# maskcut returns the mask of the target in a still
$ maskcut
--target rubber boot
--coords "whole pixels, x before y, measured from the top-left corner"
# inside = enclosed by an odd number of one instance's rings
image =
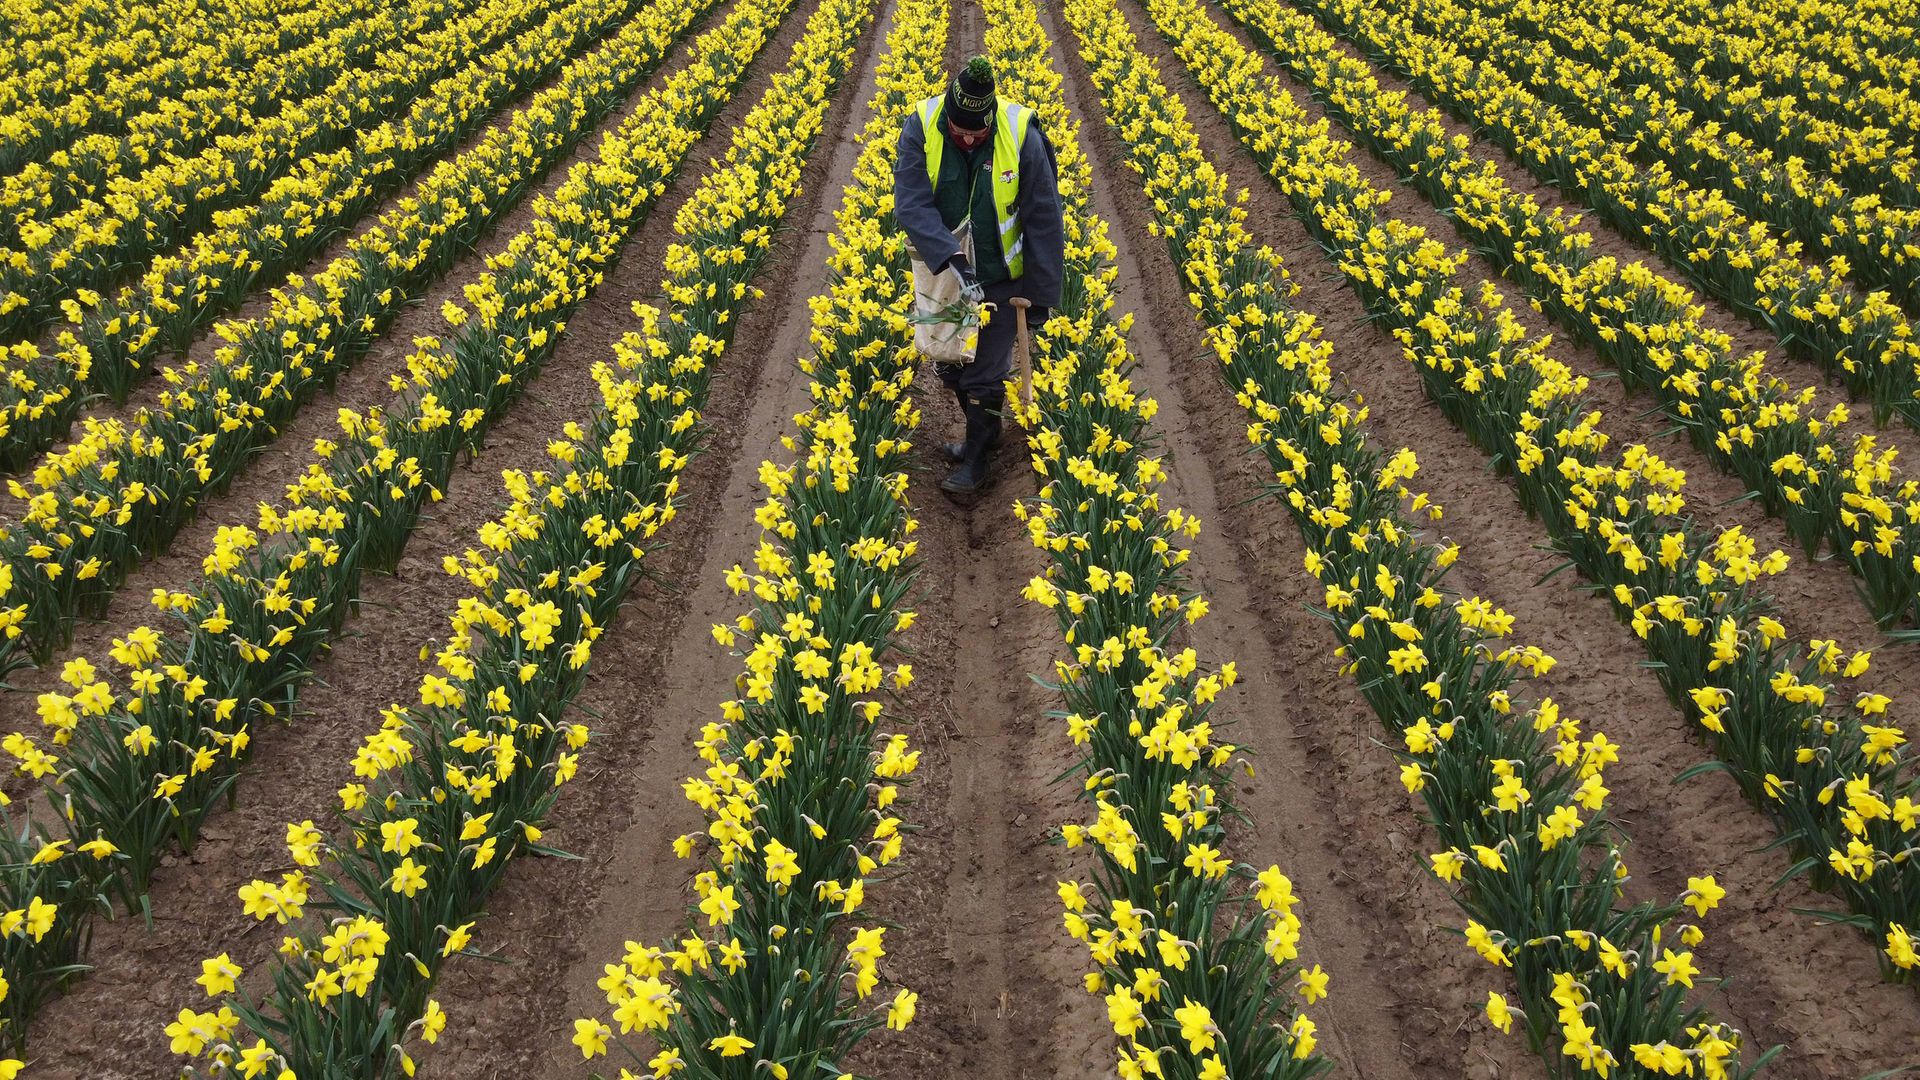
[[[947,458],[950,462],[959,463],[965,459],[965,442],[947,442],[942,445]],[[1000,438],[997,421],[988,448],[990,454],[997,449]],[[964,415],[967,407],[966,393],[957,389],[953,391]]]
[[[992,399],[969,400],[965,404],[966,436],[958,466],[941,484],[943,490],[951,495],[968,496],[978,493],[989,482],[992,448],[997,445],[1002,425],[1000,410],[1004,402],[997,396]]]

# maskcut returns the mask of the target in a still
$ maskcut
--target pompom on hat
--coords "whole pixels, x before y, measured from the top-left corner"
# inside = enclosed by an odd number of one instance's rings
[[[958,128],[975,129],[988,127],[996,105],[994,73],[990,62],[983,56],[975,56],[969,60],[951,83],[947,94],[946,109],[947,119]]]

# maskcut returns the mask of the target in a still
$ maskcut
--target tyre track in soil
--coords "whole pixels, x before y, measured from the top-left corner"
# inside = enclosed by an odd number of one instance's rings
[[[281,501],[286,488],[319,458],[311,452],[315,438],[338,438],[337,410],[387,406],[394,398],[388,376],[401,370],[417,336],[446,337],[447,325],[440,312],[443,301],[462,299],[462,288],[485,270],[485,258],[534,222],[534,202],[560,188],[573,164],[597,158],[604,135],[620,128],[643,97],[691,63],[690,43],[705,29],[722,24],[734,0],[720,0],[705,20],[697,21],[651,77],[640,82],[629,99],[592,131],[427,292],[412,306],[403,310],[369,352],[299,409],[280,435],[222,491],[210,494],[168,547],[134,568],[114,595],[102,621],[77,620],[73,640],[45,667],[17,672],[0,695],[0,720],[15,729],[38,730],[33,698],[58,686],[59,665],[67,658],[104,656],[113,638],[159,617],[148,601],[153,589],[191,590],[204,579],[200,564],[220,526],[255,524],[258,504]],[[599,397],[586,370],[629,325],[628,304],[656,287],[655,281],[635,282],[628,292],[611,271],[598,293],[583,304],[568,325],[567,338],[596,334],[600,351],[571,351],[563,342],[517,402],[493,424],[482,442],[490,454],[544,459],[545,440],[560,423]],[[499,474],[491,464],[477,470],[471,457],[451,472],[444,501],[424,507],[415,537],[423,536],[436,519],[454,518],[455,553],[465,547],[473,529],[504,505],[491,489],[481,502],[469,507],[454,497],[466,478],[477,473],[490,485]],[[644,222],[633,231],[621,258],[629,273],[652,275],[665,248]],[[662,235],[691,185],[680,182],[711,150],[697,144],[654,211]],[[0,788],[15,798],[38,787],[10,773]],[[525,410],[548,419],[530,425],[516,418]],[[213,342],[201,342],[199,361],[211,362]],[[728,112],[722,112],[710,131],[723,132]],[[367,606],[378,606],[369,586],[362,594]],[[584,355],[577,371],[561,374],[570,362]],[[585,389],[568,397],[571,382]],[[633,271],[636,251],[645,260]],[[350,622],[342,636],[358,632]],[[302,272],[326,264],[318,259]]]
[[[1302,963],[1320,963],[1330,975],[1329,998],[1308,1010],[1323,1027],[1322,1046],[1343,1076],[1456,1078],[1528,1075],[1533,1067],[1523,1045],[1471,1022],[1490,982],[1474,957],[1444,928],[1457,924],[1456,908],[1439,883],[1421,871],[1417,822],[1396,817],[1380,823],[1380,811],[1402,797],[1391,754],[1363,743],[1374,720],[1361,697],[1337,671],[1324,622],[1306,608],[1318,600],[1315,583],[1284,568],[1298,567],[1305,550],[1293,526],[1268,500],[1241,505],[1267,477],[1244,448],[1239,408],[1198,358],[1205,350],[1165,245],[1146,233],[1147,209],[1065,22],[1049,8],[1042,12],[1083,142],[1095,164],[1094,210],[1109,223],[1117,250],[1119,305],[1136,313],[1130,339],[1138,361],[1135,388],[1160,400],[1158,423],[1169,468],[1164,500],[1199,515],[1202,525],[1189,570],[1212,612],[1189,630],[1191,642],[1212,663],[1236,659],[1244,675],[1239,686],[1223,692],[1214,716],[1231,723],[1224,736],[1248,748],[1258,771],[1239,783],[1239,804],[1253,820],[1233,838],[1232,856],[1258,866],[1275,863],[1294,880],[1302,899]]]
[[[887,4],[867,30],[839,87],[772,263],[765,297],[752,303],[716,385],[706,416],[711,438],[683,489],[698,529],[684,531],[649,584],[609,628],[576,709],[598,732],[580,792],[556,816],[547,838],[580,860],[530,859],[508,877],[494,898],[483,942],[504,965],[464,964],[449,968],[438,995],[455,1019],[432,1066],[445,1076],[580,1077],[586,1066],[570,1042],[573,1018],[602,1012],[603,999],[594,984],[628,939],[661,940],[684,922],[692,868],[670,852],[673,836],[702,826],[698,812],[682,798],[679,782],[696,764],[690,744],[724,699],[733,696],[737,663],[709,635],[709,624],[736,613],[738,602],[723,585],[726,567],[751,557],[758,530],[742,527],[763,495],[756,473],[792,415],[808,407],[807,381],[794,362],[807,351],[811,313],[806,301],[824,283],[833,216],[860,150],[853,138],[863,124],[892,10]],[[802,4],[791,25],[801,28],[813,5]]]
[[[1626,390],[1612,365],[1566,329],[1522,302],[1528,294],[1515,283],[1505,284],[1516,314],[1535,332],[1555,331],[1555,356],[1594,380],[1587,398],[1606,415],[1605,427],[1625,443],[1643,443],[1686,470],[1693,511],[1720,526],[1739,525],[1763,545],[1780,547],[1795,558],[1788,572],[1768,582],[1783,608],[1782,619],[1795,639],[1836,636],[1844,646],[1873,649],[1882,660],[1859,685],[1900,698],[1920,690],[1913,674],[1920,663],[1920,643],[1899,644],[1886,640],[1860,599],[1855,577],[1844,561],[1829,554],[1807,559],[1781,521],[1767,514],[1757,500],[1739,501],[1750,490],[1744,481],[1723,471],[1662,413],[1647,389]],[[1414,109],[1438,108],[1438,119],[1451,136],[1470,139],[1476,159],[1493,163],[1496,172],[1512,190],[1535,200],[1544,210],[1583,216],[1582,228],[1594,238],[1594,249],[1625,263],[1641,262],[1692,290],[1705,327],[1728,334],[1739,354],[1766,353],[1768,370],[1796,387],[1822,387],[1822,410],[1838,401],[1857,401],[1815,362],[1792,355],[1768,332],[1750,324],[1727,303],[1700,290],[1670,258],[1639,246],[1576,199],[1536,179],[1511,153],[1445,109],[1322,23],[1348,57],[1369,64],[1381,88],[1403,94]],[[1397,191],[1393,213],[1426,224],[1431,234],[1453,246],[1476,247],[1455,224],[1378,157],[1357,142],[1354,157],[1374,184]],[[1294,86],[1296,99],[1315,117],[1325,116],[1338,133],[1350,136],[1352,129],[1313,100],[1311,89],[1279,66],[1254,37],[1215,7],[1219,23],[1267,61],[1269,71]],[[1869,410],[1855,405],[1855,430],[1872,433],[1881,446],[1897,448],[1904,469],[1920,468],[1920,435],[1896,420],[1883,429],[1873,429]],[[1476,253],[1470,267],[1491,280],[1505,280],[1495,264]]]
[[[278,723],[260,728],[234,807],[211,818],[194,852],[164,860],[153,885],[153,927],[127,916],[96,925],[89,960],[97,966],[36,1018],[33,1075],[51,1080],[100,1080],[172,1074],[180,1066],[161,1030],[178,1009],[205,1001],[191,981],[201,959],[225,950],[257,980],[281,935],[245,916],[234,896],[242,883],[290,868],[282,842],[287,821],[332,819],[337,788],[351,779],[350,757],[362,738],[379,727],[377,710],[389,702],[411,701],[421,672],[418,647],[446,632],[445,616],[470,588],[440,570],[441,557],[470,547],[475,529],[505,506],[498,469],[544,467],[546,442],[566,420],[583,419],[598,399],[589,366],[611,354],[612,343],[634,326],[631,303],[657,299],[659,267],[672,237],[671,222],[739,122],[785,63],[813,5],[802,3],[787,17],[658,203],[652,219],[634,232],[594,297],[583,304],[531,391],[492,428],[485,454],[453,472],[439,514],[423,519],[395,576],[368,575],[361,596],[368,610],[348,625],[301,698],[292,730]],[[697,498],[685,506],[678,526],[628,611],[603,640],[599,670],[638,671],[657,650],[662,621],[677,609],[667,587],[702,547],[715,518]],[[698,491],[724,470],[765,361],[748,343],[761,340],[785,293],[778,280],[769,283],[768,300],[749,303],[735,351],[718,367],[706,417],[712,437],[686,478],[687,490]],[[574,836],[574,821],[595,821],[592,786],[587,795],[562,801],[551,838],[565,848]],[[469,1017],[457,1013],[444,1042],[476,1034]],[[592,709],[607,695],[606,680],[582,693],[581,702]],[[490,919],[477,928],[482,949],[502,937]],[[464,963],[448,969],[448,986],[474,977]],[[553,872],[549,860],[529,860],[528,877]],[[129,620],[100,626],[101,640],[134,624]],[[516,947],[529,951],[543,944],[517,934]],[[566,890],[539,892],[547,909]],[[197,565],[171,555],[184,573],[197,573]],[[614,732],[612,760],[624,760]],[[835,115],[851,105],[836,97]],[[791,237],[775,241],[791,252]],[[84,1038],[51,1035],[84,1031]]]
[[[1731,977],[1712,1007],[1762,1047],[1784,1042],[1790,1050],[1768,1075],[1846,1078],[1905,1063],[1893,1056],[1920,1042],[1920,1008],[1909,991],[1880,982],[1871,945],[1854,931],[1820,926],[1789,909],[1830,906],[1830,899],[1798,881],[1771,888],[1788,863],[1779,852],[1760,850],[1775,840],[1775,831],[1723,774],[1709,773],[1676,788],[1673,777],[1706,756],[1643,662],[1640,645],[1571,574],[1538,584],[1561,560],[1548,550],[1541,525],[1520,515],[1510,485],[1487,470],[1485,458],[1424,397],[1418,377],[1389,335],[1376,329],[1272,183],[1258,176],[1250,188],[1249,229],[1279,252],[1303,289],[1294,303],[1317,317],[1336,344],[1336,368],[1345,383],[1367,390],[1377,442],[1412,447],[1423,465],[1420,481],[1447,510],[1443,531],[1463,544],[1452,582],[1459,591],[1486,596],[1516,616],[1519,640],[1538,644],[1562,661],[1540,686],[1586,723],[1622,746],[1622,761],[1609,771],[1611,813],[1635,842],[1628,850],[1633,897],[1678,895],[1689,874],[1715,873],[1730,895],[1706,921],[1707,941],[1697,952],[1707,973]],[[1268,499],[1226,523],[1244,547],[1259,552],[1271,593],[1255,600],[1266,628],[1284,623],[1289,607],[1319,602],[1315,584],[1296,571],[1303,550],[1289,519]],[[1308,734],[1339,771],[1332,798],[1358,834],[1379,829],[1378,822],[1350,805],[1351,792],[1416,802],[1398,791],[1391,754],[1359,743],[1381,738],[1363,710],[1353,739]],[[1209,156],[1241,178],[1260,172],[1137,5],[1122,5],[1135,33],[1189,113]],[[1155,324],[1188,333],[1193,321],[1164,248],[1145,234],[1146,210],[1135,189],[1126,204],[1127,236],[1156,256]],[[1245,420],[1222,382],[1193,362],[1179,372],[1192,407],[1209,416],[1218,455],[1229,456]],[[1411,850],[1379,864],[1393,876],[1411,868],[1415,883],[1392,877],[1394,891],[1434,887],[1419,861],[1432,837],[1408,823]],[[1444,236],[1438,211],[1416,198],[1395,203],[1395,212]],[[1308,652],[1317,671],[1332,675],[1331,642],[1319,628]],[[1382,187],[1391,181],[1383,163],[1357,154],[1356,162]],[[1542,329],[1541,318],[1523,303],[1514,312],[1533,331]],[[1718,509],[1696,492],[1696,516],[1720,519]],[[1483,970],[1475,979],[1478,1000],[1499,981]],[[1265,480],[1264,465],[1243,465],[1251,484]],[[1827,599],[1827,610],[1857,611],[1857,603]],[[1477,260],[1462,280],[1494,275]],[[1316,116],[1322,114],[1296,83],[1296,98]],[[1689,484],[1718,474],[1690,468]],[[1198,338],[1189,338],[1183,355],[1199,354]],[[1895,685],[1911,671],[1882,671]],[[1443,901],[1445,926],[1460,919]],[[1563,346],[1555,353],[1570,362],[1577,349]],[[1108,172],[1119,176],[1119,157],[1111,154]]]

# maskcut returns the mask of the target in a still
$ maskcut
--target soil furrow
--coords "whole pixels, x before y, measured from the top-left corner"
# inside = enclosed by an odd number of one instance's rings
[[[1062,930],[1054,885],[1071,874],[1073,860],[1049,839],[1051,829],[1073,812],[1074,792],[1052,781],[1071,765],[1070,747],[1047,712],[1055,697],[1028,675],[1051,671],[1054,630],[1018,595],[1033,567],[1030,545],[1007,507],[1036,491],[1019,430],[1011,424],[994,464],[999,475],[987,494],[967,506],[954,503],[937,486],[951,466],[939,448],[964,427],[959,407],[928,366],[922,366],[915,391],[924,413],[911,495],[921,527],[917,605],[922,617],[904,640],[917,672],[902,714],[916,720],[923,760],[908,798],[916,831],[896,879],[876,892],[875,913],[909,931],[888,943],[895,978],[921,994],[918,1020],[900,1036],[874,1042],[858,1065],[878,1075],[1088,1078],[1107,1075],[1108,1032],[1097,1001],[1081,992],[1079,949]],[[984,50],[985,17],[976,0],[955,0],[946,56],[949,72]]]
[[[213,817],[196,849],[158,872],[152,892],[153,926],[126,917],[97,926],[90,957],[96,968],[36,1022],[37,1074],[57,1080],[166,1075],[178,1068],[161,1029],[180,1007],[201,1004],[192,980],[201,959],[225,950],[249,970],[266,959],[279,937],[244,915],[234,894],[248,880],[289,868],[282,840],[286,822],[327,818],[338,805],[334,792],[351,778],[351,753],[363,737],[379,727],[378,709],[392,701],[412,701],[421,670],[419,647],[446,632],[445,617],[471,587],[440,570],[441,557],[472,546],[475,529],[505,505],[497,470],[544,468],[547,442],[567,420],[585,419],[599,398],[589,367],[611,355],[611,343],[635,325],[629,306],[654,297],[673,216],[780,66],[805,27],[806,10],[793,11],[711,128],[717,135],[698,146],[654,211],[655,218],[632,236],[595,297],[581,307],[531,392],[495,425],[484,454],[453,474],[438,514],[423,520],[396,575],[365,579],[362,617],[350,623],[303,696],[292,725],[261,730],[232,811]],[[693,492],[711,477],[758,386],[760,357],[746,343],[765,339],[765,302],[752,304],[735,353],[719,367],[707,417],[715,438],[684,483]],[[596,652],[597,668],[623,673],[616,690],[643,684],[636,673],[675,599],[645,586],[634,607],[647,615],[628,614]],[[650,573],[675,582],[714,524],[711,508],[696,497],[676,522],[677,536]],[[578,800],[563,801],[553,839],[567,848],[580,823],[597,822],[595,785],[586,783]],[[537,931],[506,933],[483,923],[476,941],[507,941],[533,955],[545,947]],[[627,712],[607,705],[605,682],[583,694],[581,706],[619,722]],[[477,1029],[490,1044],[502,1028],[489,1023],[470,1028],[471,1011],[456,1016],[450,1038]],[[85,1026],[99,1036],[88,1040],[56,1040],[50,1034]],[[494,905],[502,913],[522,908],[511,885]],[[530,860],[519,881],[553,872],[550,862]],[[446,979],[450,988],[472,977],[469,965],[452,965]],[[629,758],[615,736],[599,767]],[[166,560],[185,573],[198,573],[197,563],[176,555]],[[511,982],[498,968],[487,969],[495,991]],[[533,893],[549,911],[554,895],[544,884]]]
[[[570,1041],[573,1018],[602,1012],[596,983],[604,963],[617,960],[627,939],[660,942],[683,923],[693,867],[671,854],[673,836],[704,827],[699,813],[683,800],[678,782],[697,765],[690,748],[695,735],[734,691],[738,662],[712,641],[709,624],[731,615],[738,606],[722,580],[727,567],[751,556],[754,534],[741,527],[761,499],[757,468],[791,416],[807,407],[806,380],[793,361],[807,349],[808,298],[824,280],[832,214],[859,150],[853,139],[874,84],[874,65],[891,17],[885,12],[866,32],[858,58],[839,88],[776,253],[764,297],[751,305],[731,353],[722,359],[705,419],[713,436],[683,486],[698,528],[686,531],[653,569],[658,580],[639,592],[602,639],[587,687],[574,706],[598,733],[581,778],[587,782],[556,816],[548,837],[580,860],[530,860],[507,878],[482,929],[504,966],[468,964],[449,969],[439,994],[454,1017],[453,1038],[433,1066],[448,1076],[581,1076],[584,1064]],[[797,11],[790,25],[803,26],[808,11]]]
[[[910,800],[911,819],[919,826],[898,879],[879,892],[875,912],[908,931],[889,943],[897,979],[921,994],[919,1019],[901,1037],[874,1044],[868,1067],[877,1074],[1078,1077],[1106,1076],[1109,1035],[1097,1001],[1081,992],[1082,956],[1061,927],[1054,883],[1072,876],[1076,859],[1049,841],[1050,830],[1075,812],[1072,787],[1052,782],[1071,765],[1070,746],[1048,712],[1055,698],[1028,676],[1051,671],[1053,630],[1018,595],[1033,566],[1031,549],[1007,504],[1036,490],[1017,433],[1010,432],[995,461],[1003,475],[978,503],[961,508],[937,488],[949,466],[937,448],[961,426],[960,411],[929,370],[921,377],[923,470],[910,487],[920,522],[919,622],[907,639],[917,674],[905,714],[917,719],[924,758]]]
[[[1686,876],[1714,872],[1731,895],[1705,923],[1709,938],[1699,954],[1709,973],[1733,976],[1734,982],[1714,1007],[1761,1045],[1791,1044],[1782,1073],[1798,1076],[1847,1076],[1889,1065],[1890,1040],[1868,1033],[1865,1015],[1920,1038],[1920,1012],[1908,991],[1879,982],[1870,945],[1852,931],[1820,926],[1790,908],[1832,906],[1798,882],[1769,891],[1787,865],[1777,852],[1759,851],[1774,839],[1773,829],[1721,774],[1709,774],[1676,788],[1672,777],[1705,756],[1640,660],[1640,645],[1567,573],[1538,584],[1561,561],[1546,549],[1544,529],[1520,515],[1509,484],[1491,475],[1484,457],[1425,400],[1417,374],[1400,356],[1400,345],[1366,321],[1363,305],[1336,276],[1276,188],[1260,178],[1250,186],[1249,227],[1279,252],[1303,288],[1295,303],[1316,316],[1336,343],[1336,371],[1367,394],[1376,436],[1386,444],[1412,446],[1424,467],[1417,482],[1448,510],[1440,529],[1464,545],[1454,581],[1462,592],[1483,594],[1516,616],[1519,638],[1539,645],[1562,661],[1543,686],[1573,714],[1623,746],[1623,761],[1609,772],[1612,811],[1636,842],[1629,851],[1639,887],[1669,897],[1684,890]],[[1178,89],[1211,157],[1240,177],[1259,171],[1144,17],[1130,6],[1125,10],[1147,50]],[[1276,590],[1300,578],[1295,532],[1271,507],[1258,503],[1228,527],[1273,517],[1275,529],[1258,543]],[[1370,731],[1350,739],[1375,779],[1346,789],[1344,800],[1400,798],[1386,749],[1356,746]],[[1200,412],[1216,407],[1215,432],[1235,433],[1244,422],[1223,385],[1194,362],[1186,376],[1208,384],[1189,399]],[[1394,203],[1398,214],[1447,236],[1437,212],[1416,196]],[[1408,828],[1413,848],[1390,862],[1411,867],[1431,841],[1424,830]],[[1156,322],[1192,322],[1181,297],[1173,293]],[[1396,186],[1382,163],[1360,154],[1355,159],[1382,186]],[[1824,614],[1859,610],[1850,599],[1828,596]],[[1143,235],[1145,219],[1134,205],[1128,235]],[[1536,313],[1515,305],[1531,329],[1541,330]],[[1331,673],[1321,629],[1319,670]],[[1273,626],[1284,614],[1269,608],[1262,626]],[[1484,970],[1476,980],[1483,990],[1498,983]],[[1477,260],[1466,273],[1495,276]],[[1295,594],[1304,604],[1318,602],[1309,588]],[[1690,468],[1689,487],[1710,474]],[[1318,116],[1303,88],[1295,96]],[[1576,348],[1562,347],[1556,354],[1571,360]],[[1457,926],[1458,916],[1446,910],[1444,924]],[[1708,501],[1695,492],[1696,513]],[[1171,266],[1157,277],[1173,282]]]
[[[78,620],[72,643],[46,667],[16,673],[8,693],[0,694],[0,714],[22,729],[34,728],[32,696],[55,685],[64,657],[103,655],[113,638],[157,617],[148,602],[153,589],[192,590],[203,578],[200,563],[221,526],[254,524],[258,504],[281,501],[282,492],[318,458],[310,452],[315,438],[339,438],[338,412],[386,405],[395,397],[387,380],[403,366],[417,336],[444,336],[448,327],[440,309],[444,301],[461,299],[463,287],[485,271],[485,258],[533,222],[535,201],[561,187],[574,164],[597,158],[602,140],[631,117],[635,104],[626,104],[609,116],[493,227],[486,244],[461,259],[354,364],[304,406],[256,462],[236,476],[225,492],[209,496],[168,548],[129,573],[101,621]],[[493,425],[485,441],[491,458],[518,446],[522,452],[542,454],[548,433],[560,420],[522,430],[514,418],[530,405],[565,420],[575,413],[550,411],[549,404],[566,404],[553,388],[572,357],[587,356],[574,375],[589,392],[585,401],[598,400],[585,368],[605,353],[576,353],[563,345],[512,411]],[[709,150],[698,147],[684,164],[669,195],[654,206],[655,221],[638,227],[621,258],[631,273],[653,274],[659,255],[647,245],[655,232],[662,232]],[[620,330],[603,336],[602,345],[626,330],[627,304],[645,291],[620,294],[612,274],[597,296],[584,303],[567,329],[569,338],[590,331],[597,322],[612,317]],[[686,34],[654,75],[637,86],[629,101],[636,104],[692,61],[689,45],[703,28],[723,23],[733,1],[726,0]],[[451,476],[445,501],[422,515],[421,536],[433,520],[462,513],[454,491],[473,470],[471,462]],[[490,516],[494,505],[490,488],[488,509],[472,515],[459,535],[470,538],[471,527]],[[723,112],[710,130],[724,134],[728,118],[745,110]],[[636,272],[632,268],[636,249],[651,261]],[[480,472],[489,481],[499,473],[491,464]],[[379,605],[370,592],[364,602]]]
[[[1719,469],[1666,418],[1646,391],[1627,392],[1606,360],[1546,316],[1516,302],[1515,311],[1534,333],[1555,329],[1556,356],[1595,380],[1591,397],[1607,416],[1606,427],[1626,441],[1643,442],[1686,470],[1696,512],[1711,505],[1716,524],[1741,526],[1757,539],[1780,546],[1797,556],[1797,569],[1772,582],[1785,608],[1789,629],[1798,636],[1839,637],[1844,644],[1885,650],[1889,659],[1899,655],[1907,666],[1920,662],[1920,648],[1886,641],[1857,595],[1853,575],[1844,562],[1826,555],[1811,560],[1803,556],[1781,523],[1769,517],[1757,500],[1728,505],[1746,494],[1746,484]],[[1641,248],[1556,187],[1541,183],[1502,147],[1442,108],[1437,115],[1451,136],[1470,138],[1476,158],[1490,163],[1509,188],[1534,199],[1545,210],[1584,216],[1583,229],[1593,237],[1595,250],[1626,263],[1640,262],[1691,288],[1685,273],[1662,256]],[[1742,353],[1765,352],[1769,370],[1797,387],[1818,386],[1827,405],[1848,397],[1846,389],[1817,363],[1788,353],[1769,332],[1751,325],[1722,301],[1694,288],[1703,326],[1727,333]],[[1372,182],[1405,195],[1392,205],[1397,216],[1426,225],[1430,233],[1454,247],[1470,246],[1447,218],[1386,164],[1356,143],[1355,159]],[[1920,435],[1896,421],[1874,430],[1869,409],[1854,407],[1855,430],[1872,433],[1879,444],[1899,449],[1903,469],[1920,468]],[[1423,110],[1437,105],[1396,73],[1373,62],[1348,40],[1333,35],[1348,56],[1369,63],[1382,89],[1406,95],[1410,107]],[[1312,99],[1312,90],[1271,61],[1267,70],[1297,87],[1296,97],[1315,119],[1324,116],[1338,133],[1351,130]],[[1240,26],[1222,13],[1217,21],[1257,54],[1266,51]],[[1497,281],[1502,275],[1489,259],[1476,254],[1471,270]],[[1517,286],[1508,286],[1513,299],[1525,297]]]

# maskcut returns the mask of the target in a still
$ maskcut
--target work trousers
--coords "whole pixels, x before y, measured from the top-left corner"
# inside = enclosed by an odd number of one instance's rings
[[[987,298],[995,303],[989,322],[980,330],[974,360],[967,364],[936,364],[936,372],[944,385],[997,408],[1004,403],[1003,383],[1013,372],[1013,354],[1017,344],[1018,313],[1006,297],[995,297],[995,288],[989,287]],[[1049,309],[1035,306],[1026,311],[1030,346],[1033,336],[1049,317]]]

